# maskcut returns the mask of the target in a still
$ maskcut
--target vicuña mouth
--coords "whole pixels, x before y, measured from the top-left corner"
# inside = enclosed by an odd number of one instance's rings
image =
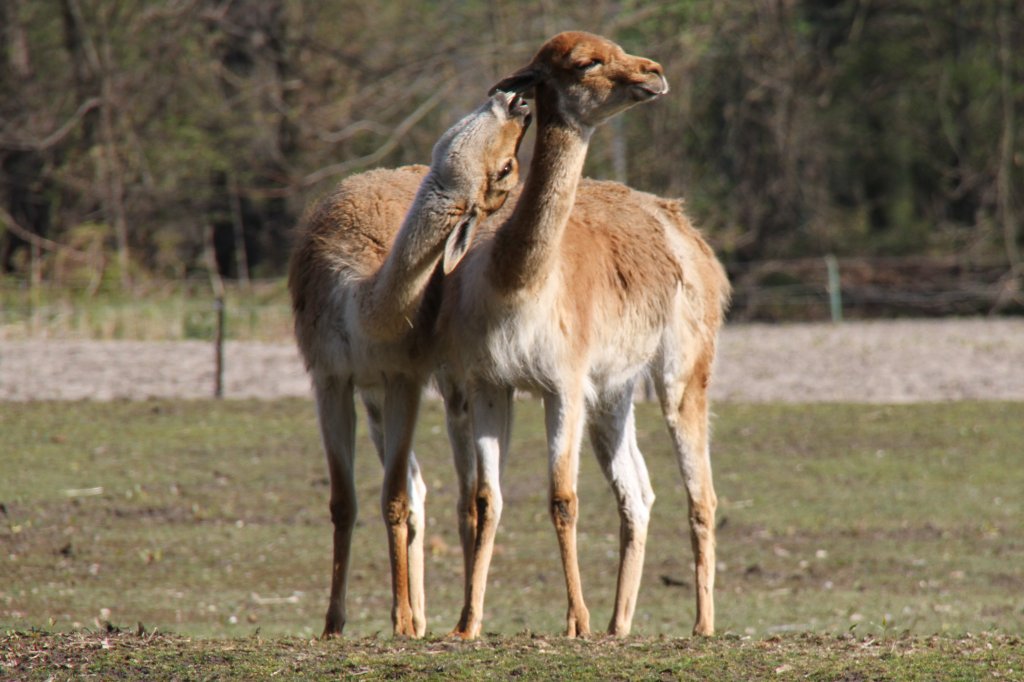
[[[668,83],[662,76],[658,81],[638,84],[634,85],[631,91],[632,96],[638,101],[646,101],[666,94],[669,90]]]
[[[515,116],[527,116],[530,114],[530,110],[526,100],[516,93],[508,93],[509,98],[508,103],[508,109],[509,113]]]

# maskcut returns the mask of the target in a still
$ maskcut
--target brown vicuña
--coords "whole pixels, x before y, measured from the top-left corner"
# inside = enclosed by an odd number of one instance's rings
[[[440,351],[447,352],[442,383],[460,483],[459,521],[466,580],[464,609],[453,634],[470,639],[480,633],[487,575],[502,507],[500,476],[508,451],[513,389],[526,389],[543,395],[548,438],[550,512],[558,538],[568,594],[567,635],[589,634],[589,613],[583,599],[576,550],[578,456],[585,424],[604,472],[616,495],[621,521],[617,594],[609,632],[624,636],[630,629],[640,583],[650,510],[654,497],[636,440],[632,397],[637,380],[649,372],[653,378],[688,494],[690,532],[695,561],[697,617],[693,632],[709,636],[714,631],[715,507],[708,439],[708,385],[729,286],[721,265],[677,203],[611,183],[579,182],[589,141],[596,125],[636,104],[667,93],[667,83],[657,62],[626,54],[617,44],[587,33],[558,34],[541,48],[529,65],[494,86],[535,97],[537,140],[527,180],[509,216],[509,205],[490,221],[458,268],[445,280],[439,321]]]
[[[521,97],[499,93],[447,131],[434,147],[431,166],[384,172],[376,171],[349,178],[310,211],[300,229],[290,265],[289,280],[298,344],[313,381],[320,427],[330,475],[330,512],[334,527],[332,585],[323,635],[340,635],[346,622],[345,606],[352,534],[357,512],[353,474],[356,422],[353,391],[358,390],[366,407],[371,438],[384,467],[382,510],[388,534],[393,599],[392,616],[395,635],[423,636],[426,624],[423,586],[424,482],[410,445],[422,390],[433,368],[433,329],[436,312],[437,277],[453,268],[465,254],[479,221],[500,207],[518,181],[517,150],[529,121],[529,111]]]

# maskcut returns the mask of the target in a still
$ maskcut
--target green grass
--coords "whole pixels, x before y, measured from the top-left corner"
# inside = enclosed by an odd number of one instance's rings
[[[692,573],[683,488],[655,405],[638,406],[638,430],[656,492],[644,577],[631,640],[574,645],[561,640],[566,599],[555,537],[547,514],[543,418],[536,401],[518,403],[512,454],[504,482],[506,503],[488,590],[484,643],[462,647],[439,640],[456,622],[461,602],[461,562],[454,519],[455,485],[440,407],[426,404],[415,445],[429,486],[427,544],[428,643],[390,641],[390,593],[384,529],[379,513],[380,465],[360,430],[357,482],[361,513],[355,539],[346,644],[308,642],[321,628],[328,586],[331,536],[326,476],[312,406],[304,400],[267,402],[4,403],[0,418],[0,631],[12,632],[0,647],[15,652],[37,645],[70,657],[76,640],[99,675],[135,655],[154,665],[183,649],[202,660],[209,677],[229,677],[238,656],[261,671],[305,665],[324,674],[358,674],[347,665],[370,667],[372,679],[402,668],[427,673],[434,662],[458,678],[466,669],[502,677],[517,675],[503,648],[524,648],[527,676],[550,646],[563,664],[606,677],[648,660],[641,677],[688,677],[712,663],[769,673],[788,664],[795,673],[829,663],[827,679],[841,677],[854,652],[867,671],[905,665],[929,671],[964,647],[1021,671],[1020,648],[1011,645],[1024,629],[1024,469],[1019,447],[1024,440],[1024,403],[961,403],[890,407],[839,405],[774,406],[720,405],[715,422],[713,457],[719,499],[717,625],[722,637],[709,642],[681,641],[693,622]],[[584,588],[595,629],[606,626],[614,597],[618,520],[612,495],[588,452],[581,465],[580,553]],[[107,623],[134,632],[138,626],[177,637],[105,634]],[[953,639],[985,632],[983,639]]]

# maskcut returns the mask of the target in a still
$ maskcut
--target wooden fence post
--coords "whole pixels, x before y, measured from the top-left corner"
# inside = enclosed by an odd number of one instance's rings
[[[218,268],[214,249],[213,228],[209,224],[206,231],[207,235],[207,244],[206,255],[209,274],[214,297],[216,324],[214,343],[215,360],[214,383],[214,397],[218,399],[223,398],[224,388],[224,350],[225,324],[225,290],[223,281]]]
[[[215,376],[214,397],[218,399],[223,398],[224,390],[224,347],[225,325],[225,302],[223,290],[221,290],[215,297],[216,324],[215,339]]]
[[[834,255],[829,254],[825,256],[825,261],[828,277],[827,291],[829,295],[831,318],[833,323],[837,323],[842,321],[842,312],[841,283],[838,262]]]

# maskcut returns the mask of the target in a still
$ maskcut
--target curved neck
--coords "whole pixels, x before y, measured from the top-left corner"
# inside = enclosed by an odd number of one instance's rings
[[[414,330],[421,302],[429,281],[442,256],[445,239],[464,208],[446,194],[429,173],[422,183],[382,266],[372,277],[364,281],[358,291],[359,314],[362,325],[367,334],[378,340],[394,340]]]
[[[488,274],[493,286],[501,291],[510,293],[546,280],[557,260],[560,243],[575,201],[576,192],[581,176],[592,129],[568,120],[560,110],[557,93],[543,86],[536,86],[536,106],[538,121],[537,136],[528,175],[518,201],[511,216],[497,233],[491,253]]]

